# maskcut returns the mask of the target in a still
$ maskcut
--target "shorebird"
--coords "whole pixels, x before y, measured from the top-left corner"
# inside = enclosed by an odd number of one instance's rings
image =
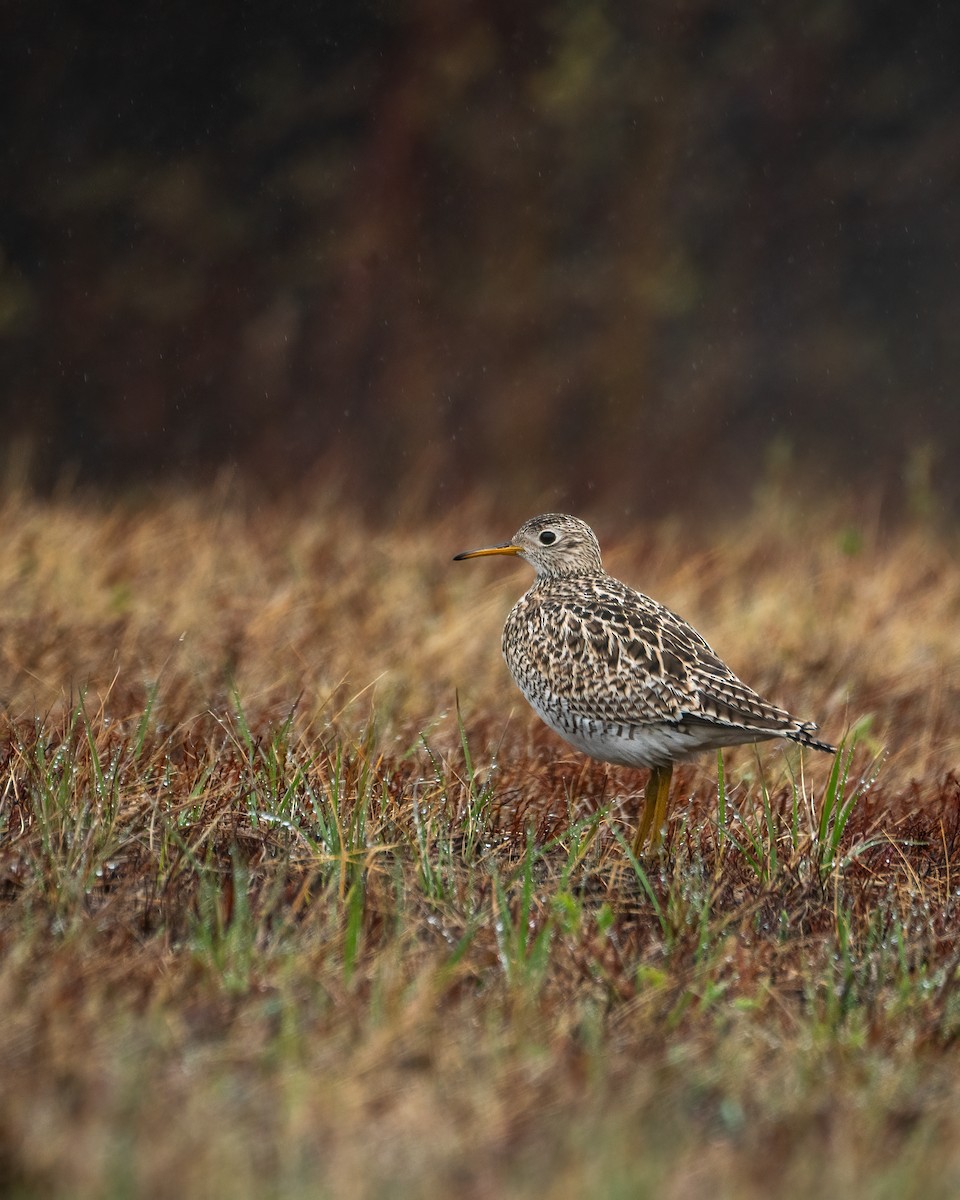
[[[491,555],[518,555],[535,568],[536,580],[509,613],[503,630],[502,649],[509,670],[523,695],[546,724],[579,751],[604,762],[651,769],[632,850],[637,857],[660,844],[667,819],[672,766],[702,750],[781,737],[828,753],[836,748],[815,738],[817,724],[798,720],[742,683],[689,622],[605,572],[598,540],[584,520],[555,512],[528,520],[508,542],[456,554],[454,561]]]

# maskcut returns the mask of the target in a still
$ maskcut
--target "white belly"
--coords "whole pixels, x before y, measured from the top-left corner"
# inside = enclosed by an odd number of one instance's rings
[[[668,724],[628,725],[578,717],[568,712],[548,709],[533,701],[533,708],[549,727],[578,750],[599,760],[621,765],[637,767],[665,766],[670,763],[684,759],[704,748],[703,741],[693,731]]]

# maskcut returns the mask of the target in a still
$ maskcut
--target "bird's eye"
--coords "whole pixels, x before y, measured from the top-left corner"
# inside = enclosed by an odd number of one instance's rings
[[[539,540],[542,545],[552,545],[558,537],[554,531],[548,529],[541,532],[539,536]]]

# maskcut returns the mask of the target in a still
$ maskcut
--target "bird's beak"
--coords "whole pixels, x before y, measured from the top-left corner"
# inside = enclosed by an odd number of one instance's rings
[[[497,555],[516,555],[520,553],[520,547],[509,542],[489,547],[463,552],[455,555],[453,561],[458,561],[482,556]]]

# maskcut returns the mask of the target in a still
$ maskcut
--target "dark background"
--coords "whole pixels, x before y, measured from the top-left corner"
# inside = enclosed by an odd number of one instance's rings
[[[811,489],[873,488],[892,509],[930,505],[955,513],[958,497],[960,337],[960,39],[955,5],[924,3],[643,1],[630,3],[413,0],[300,4],[82,3],[0,5],[0,356],[6,468],[42,491],[69,480],[121,489],[152,479],[208,480],[227,466],[271,492],[332,477],[376,509],[404,502],[453,503],[477,487],[526,502],[607,497],[644,512],[743,504],[771,477]]]

